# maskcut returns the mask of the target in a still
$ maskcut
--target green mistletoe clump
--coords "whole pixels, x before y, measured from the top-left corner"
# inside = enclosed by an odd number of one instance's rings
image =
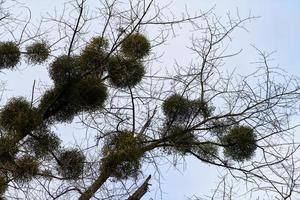
[[[33,130],[40,124],[42,120],[40,115],[39,114],[37,109],[32,107],[30,103],[25,98],[21,97],[16,97],[9,100],[9,101],[0,112],[0,125],[4,130],[16,133],[20,136],[25,136],[31,132]]]
[[[29,63],[36,64],[41,64],[45,62],[48,58],[50,54],[50,49],[47,44],[48,43],[42,42],[35,42],[26,47],[26,56],[28,60]]]
[[[58,171],[60,175],[66,179],[70,180],[74,179],[78,179],[81,174],[82,174],[84,169],[85,157],[82,152],[81,152],[77,149],[71,149],[69,150],[65,150],[61,152],[58,158]]]
[[[133,58],[140,59],[144,57],[149,55],[151,48],[151,46],[149,40],[143,35],[139,33],[133,33],[125,38],[121,45],[121,51],[125,56]]]
[[[224,136],[221,140],[224,146],[224,152],[225,156],[227,156],[237,161],[242,161],[251,159],[253,156],[257,147],[256,142],[256,135],[254,131],[251,127],[247,126],[235,126],[230,130],[228,134]]]
[[[20,52],[19,48],[16,43],[9,41],[7,42],[0,42],[0,69],[7,69],[5,68],[11,69],[13,68],[19,63],[20,59],[21,52]]]
[[[138,176],[139,172],[141,166],[140,161],[144,153],[142,146],[142,141],[140,137],[136,136],[132,132],[128,131],[117,132],[112,134],[106,141],[102,149],[102,153],[104,157],[102,160],[101,170],[104,171],[117,179],[126,179],[130,177],[136,178]]]
[[[145,74],[145,69],[141,61],[133,59],[124,58],[124,57],[115,56],[111,58],[110,59],[108,63],[108,71],[109,79],[112,85],[118,88],[122,88],[133,87],[139,83],[140,83]]]
[[[26,155],[19,158],[15,161],[15,165],[13,167],[13,176],[15,181],[21,183],[25,183],[30,181],[38,174],[39,170],[39,164],[37,160],[33,157],[28,155]]]

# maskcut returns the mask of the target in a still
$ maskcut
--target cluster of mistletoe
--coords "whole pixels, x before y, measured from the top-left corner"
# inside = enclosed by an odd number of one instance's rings
[[[146,37],[138,33],[134,33],[124,38],[118,50],[114,52],[109,52],[109,41],[102,37],[93,37],[78,55],[62,55],[55,57],[49,66],[49,74],[54,83],[53,87],[47,90],[41,97],[38,105],[34,105],[22,97],[11,98],[2,109],[0,115],[0,126],[2,131],[0,139],[0,163],[1,167],[0,182],[0,194],[5,192],[10,181],[22,184],[30,181],[35,177],[46,177],[59,176],[66,180],[76,180],[82,176],[86,160],[85,156],[79,149],[62,147],[59,137],[51,131],[51,125],[57,122],[65,123],[70,122],[80,113],[98,111],[102,109],[108,96],[108,85],[116,88],[127,89],[135,86],[140,83],[146,72],[142,59],[150,53],[150,44]],[[198,137],[197,131],[192,126],[193,122],[210,121],[213,117],[213,107],[207,102],[202,99],[195,99],[191,100],[179,94],[173,94],[165,99],[162,105],[162,110],[165,116],[165,124],[162,130],[161,139],[168,152],[178,152],[183,155],[190,153],[195,153],[204,161],[210,162],[218,158],[219,149],[223,147],[223,153],[226,157],[238,161],[242,161],[252,158],[256,149],[256,133],[251,127],[235,124],[230,126],[223,124],[218,125],[214,124],[214,130],[210,130],[212,134],[218,132],[216,141],[205,141]],[[100,171],[110,177],[118,179],[125,179],[138,176],[141,165],[141,160],[147,150],[142,145],[146,143],[142,137],[128,130],[122,131],[112,131],[105,140],[102,149],[102,155]],[[22,54],[18,45],[12,42],[0,42],[0,69],[13,69],[20,62]],[[50,49],[46,42],[37,42],[25,47],[25,58],[29,64],[44,64],[50,56]],[[56,162],[52,169],[43,168],[42,162]]]
[[[254,130],[248,126],[240,125],[237,123],[220,123],[220,120],[215,120],[213,113],[213,107],[203,100],[195,99],[197,100],[191,100],[179,94],[174,94],[165,99],[162,106],[163,113],[166,117],[166,121],[162,136],[166,144],[165,145],[169,151],[178,152],[182,154],[192,153],[198,156],[202,161],[210,162],[219,157],[218,152],[220,147],[223,148],[223,153],[225,157],[237,161],[242,161],[249,160],[254,154],[257,147],[256,142],[256,135]],[[212,134],[212,138],[218,138],[215,140],[209,141],[198,137],[198,129],[193,128],[193,124],[200,121],[202,123],[206,121],[205,125],[210,123],[209,122],[214,121],[214,125],[210,126],[208,125],[207,130]]]
[[[108,86],[124,89],[133,87],[140,83],[146,72],[142,59],[150,53],[150,44],[147,38],[139,33],[132,33],[124,38],[118,50],[110,53],[108,40],[102,37],[93,37],[78,55],[60,55],[49,63],[49,74],[54,83],[53,87],[47,90],[41,97],[38,106],[22,97],[17,97],[10,99],[0,112],[0,126],[1,130],[0,143],[0,194],[4,194],[10,181],[22,184],[30,181],[35,177],[43,177],[50,178],[55,175],[67,180],[72,180],[80,178],[84,170],[86,159],[83,153],[78,149],[62,148],[60,138],[51,131],[51,125],[57,122],[66,123],[72,121],[74,117],[83,112],[94,112],[102,109],[108,96]],[[140,160],[143,155],[140,139],[129,131],[113,132],[106,142],[102,150],[103,158],[100,170],[109,171],[110,175],[119,179],[136,176],[140,167]],[[20,50],[20,46],[13,42],[0,42],[0,69],[14,69],[21,60],[22,53],[29,64],[45,64],[50,55],[50,49],[46,42],[36,42],[26,47],[24,52]],[[43,168],[42,162],[55,162],[54,168],[49,169]]]
[[[143,141],[141,137],[136,135],[130,131],[119,131],[111,134],[108,138],[102,149],[103,158],[102,161],[101,169],[111,176],[117,179],[126,179],[130,177],[136,178],[140,172],[141,162],[140,162],[143,155],[145,153],[143,147]]]

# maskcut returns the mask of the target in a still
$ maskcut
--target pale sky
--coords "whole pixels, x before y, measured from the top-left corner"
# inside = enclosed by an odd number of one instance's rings
[[[252,45],[269,52],[276,51],[273,56],[274,60],[272,63],[274,66],[278,65],[287,71],[295,75],[300,76],[300,39],[299,35],[300,31],[300,1],[296,0],[205,0],[189,0],[185,1],[173,1],[177,10],[183,9],[185,4],[191,10],[203,9],[204,10],[216,5],[216,14],[225,18],[228,11],[234,14],[238,8],[240,16],[246,16],[251,11],[252,15],[256,16],[260,16],[260,18],[250,22],[246,26],[249,32],[241,31],[233,35],[233,48],[243,48],[243,52],[236,58],[232,61],[228,61],[228,66],[232,64],[236,67],[245,70],[254,67],[250,62],[257,60],[258,56]],[[181,200],[190,197],[194,194],[201,197],[211,194],[216,185],[217,181],[216,177],[220,174],[220,170],[195,160],[188,159],[184,172],[179,172],[170,168],[164,174],[164,178],[162,189],[165,193],[162,199],[175,200]],[[176,55],[177,52],[172,51],[166,56]],[[185,56],[183,56],[181,60],[184,62]],[[235,197],[234,200],[243,199]],[[294,198],[300,199],[300,195]],[[234,188],[238,192],[239,188]],[[250,198],[246,196],[245,200]]]
[[[244,50],[236,59],[227,63],[246,70],[252,67],[251,62],[258,58],[257,53],[251,45],[254,45],[262,50],[270,51],[275,51],[273,64],[277,65],[289,72],[300,77],[300,66],[299,62],[300,56],[300,0],[184,0],[174,0],[172,5],[175,14],[179,14],[186,8],[192,13],[200,9],[204,11],[215,6],[215,11],[216,15],[226,17],[227,12],[235,13],[238,8],[240,16],[247,16],[250,11],[255,16],[260,16],[260,18],[252,21],[246,25],[249,32],[241,31],[233,35],[232,49],[238,49],[242,48]],[[189,158],[184,166],[179,166],[179,171],[169,166],[164,167],[162,171],[161,190],[163,191],[162,196],[157,184],[152,179],[149,193],[145,196],[144,200],[161,198],[168,200],[181,200],[194,195],[203,197],[210,194],[211,190],[215,188],[217,181],[216,177],[222,171],[203,163]],[[34,79],[43,81],[47,73],[44,69],[38,69],[34,67],[24,69],[20,71],[8,72],[4,72],[7,74],[0,74],[0,78],[7,81],[7,90],[9,91],[4,94],[6,98],[18,95],[29,97],[31,94],[31,90],[24,90],[24,88],[31,88]],[[182,34],[171,41],[169,46],[165,46],[166,55],[162,59],[166,64],[172,66],[176,58],[180,62],[187,62],[186,58],[179,49],[184,48],[191,44],[186,44],[189,38],[185,37],[188,35],[187,30],[181,30]],[[54,7],[59,9],[64,1],[60,0],[22,0],[32,11],[33,18],[38,18],[39,16],[52,11]],[[296,198],[300,199],[300,195]],[[187,57],[190,54],[186,53]]]

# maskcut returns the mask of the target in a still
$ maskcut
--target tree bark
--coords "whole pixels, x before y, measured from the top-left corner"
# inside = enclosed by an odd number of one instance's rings
[[[79,200],[89,200],[96,192],[106,181],[110,176],[110,174],[106,172],[104,172],[104,173],[100,175],[88,189],[83,193],[81,195],[79,198]]]
[[[126,200],[140,200],[145,194],[148,190],[149,183],[148,185],[148,183],[151,178],[151,175],[149,175],[142,185]]]

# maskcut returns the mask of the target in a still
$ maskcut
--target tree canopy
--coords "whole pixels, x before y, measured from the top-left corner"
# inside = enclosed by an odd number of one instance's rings
[[[187,12],[178,18],[168,11],[168,7],[152,0],[122,1],[109,0],[92,4],[85,0],[74,0],[63,5],[63,9],[41,19],[38,24],[30,18],[23,20],[21,15],[12,14],[17,5],[7,1],[0,1],[0,34],[0,70],[17,72],[21,64],[31,68],[44,68],[51,80],[51,84],[38,89],[35,80],[29,98],[16,95],[9,98],[0,110],[0,189],[1,199],[99,199],[141,199],[150,189],[150,184],[159,173],[162,160],[174,165],[180,160],[192,157],[205,164],[225,169],[232,177],[249,185],[252,191],[259,191],[275,198],[289,199],[294,192],[299,191],[295,185],[298,177],[294,176],[295,162],[293,155],[297,148],[293,141],[291,131],[295,128],[290,122],[292,116],[296,114],[297,102],[299,98],[299,79],[269,65],[270,55],[256,49],[259,55],[258,66],[247,75],[235,73],[226,73],[225,61],[239,55],[240,51],[231,53],[228,48],[232,41],[231,35],[236,29],[245,28],[247,22],[256,18],[251,15],[244,17],[230,15],[225,22],[215,15],[213,10],[204,11],[191,15]],[[181,26],[189,25],[198,36],[192,37],[190,50],[196,58],[187,66],[179,65],[157,68],[161,55],[155,49],[164,47]],[[84,127],[79,136],[74,136],[74,142],[68,144],[63,141],[61,125],[76,123]],[[90,10],[90,6],[95,4],[96,8]]]

